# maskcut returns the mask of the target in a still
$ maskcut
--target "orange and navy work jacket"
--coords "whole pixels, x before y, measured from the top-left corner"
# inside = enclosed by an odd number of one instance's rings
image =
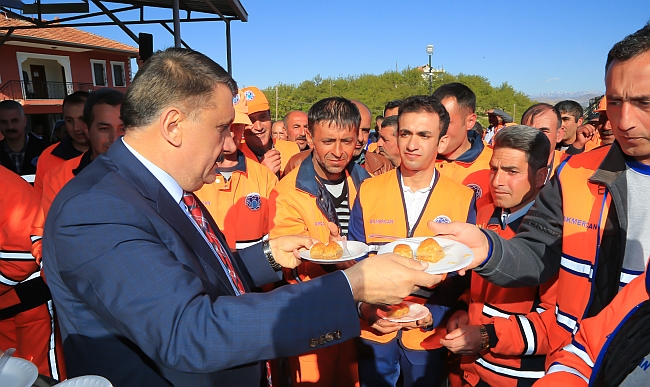
[[[380,236],[391,236],[399,238],[433,236],[433,232],[426,226],[429,220],[446,223],[457,221],[475,223],[476,215],[474,193],[471,189],[467,188],[436,172],[433,185],[418,221],[409,231],[406,208],[404,200],[400,172],[398,168],[367,180],[362,184],[350,217],[349,239],[361,241],[370,245],[381,245],[391,241]],[[416,350],[441,348],[440,340],[446,333],[445,324],[440,321],[433,321],[438,327],[433,331],[415,329],[399,332],[401,342],[406,348]],[[361,320],[362,338],[381,343],[387,343],[398,337],[398,332],[383,334],[371,328]],[[433,292],[423,290],[410,295],[406,300],[426,304]],[[461,288],[459,294],[463,293]]]
[[[43,190],[43,180],[47,172],[62,164],[66,161],[81,156],[82,152],[78,151],[73,145],[72,139],[70,137],[66,137],[61,141],[46,148],[38,158],[34,184],[37,194],[41,195]]]
[[[502,288],[489,282],[477,275],[472,275],[468,313],[470,325],[486,325],[488,332],[495,334],[496,345],[474,356],[465,356],[461,362],[464,380],[474,386],[481,380],[489,385],[507,387],[530,386],[545,373],[545,356],[549,349],[547,327],[555,322],[555,312],[557,276],[542,286],[523,288]],[[500,221],[501,209],[491,204],[478,211],[477,225],[495,232],[507,240],[516,235],[511,225],[515,227],[520,223],[516,221],[503,227]]]
[[[42,293],[30,285],[41,279],[40,275],[39,264],[30,252],[31,246],[29,231],[39,206],[38,196],[32,186],[15,173],[4,167],[0,166],[0,219],[0,319],[9,318],[23,311],[37,306],[49,300],[49,293],[46,288]]]
[[[283,176],[284,170],[290,158],[301,151],[298,146],[295,142],[276,139],[273,139],[273,148],[278,150],[280,154],[281,159],[280,176]],[[259,159],[248,146],[245,142],[242,142],[239,148],[244,154],[247,157],[259,163]]]
[[[638,329],[641,324],[647,327],[647,321],[650,314],[650,279],[646,271],[629,282],[598,315],[583,320],[573,340],[558,353],[545,376],[534,386],[562,386],[617,385],[633,371],[647,373],[650,367],[650,363],[644,356],[648,355],[646,343],[644,352],[637,352],[634,341],[648,342],[647,330]],[[619,364],[629,367],[624,370]]]
[[[48,171],[43,178],[43,190],[41,194],[39,209],[31,226],[32,249],[32,253],[39,264],[42,258],[42,240],[44,225],[46,218],[52,203],[57,195],[63,187],[66,184],[82,169],[91,162],[90,158],[93,151],[87,151],[82,155],[66,161]]]
[[[217,176],[214,183],[205,185],[195,193],[208,210],[225,236],[229,247],[232,251],[245,248],[262,240],[264,236],[268,235],[269,215],[269,199],[272,191],[278,181],[277,177],[267,168],[243,155],[242,151],[238,151],[238,163],[232,172],[231,178],[227,181],[217,168]]]
[[[608,259],[599,255],[600,247],[606,222],[612,203],[611,195],[605,186],[590,179],[598,168],[609,149],[606,147],[599,150],[595,150],[573,157],[569,157],[558,167],[556,174],[561,190],[564,221],[562,239],[562,252],[557,290],[557,300],[555,308],[556,320],[548,329],[550,351],[547,360],[547,366],[551,363],[556,352],[570,343],[573,336],[577,331],[582,320],[586,316],[594,294],[596,268],[600,259]]]
[[[284,177],[276,186],[271,195],[269,217],[269,234],[270,238],[286,235],[305,235],[327,243],[330,236],[330,232],[327,226],[328,222],[338,223],[338,219],[333,219],[337,214],[324,214],[317,204],[317,200],[331,200],[317,178],[313,164],[312,157],[307,157],[299,166]],[[304,262],[295,269],[284,271],[285,279],[291,283],[302,282],[322,275],[327,273],[323,266],[309,262]],[[345,170],[348,188],[348,206],[352,207],[361,183],[370,176],[363,168],[351,162]],[[327,265],[329,269],[332,265]]]
[[[448,160],[439,155],[436,161],[436,167],[440,174],[447,177],[456,182],[464,185],[474,190],[476,197],[476,207],[478,211],[485,205],[492,203],[492,198],[490,192],[490,167],[489,163],[493,152],[491,148],[485,146],[477,132],[470,130],[468,133],[472,147],[456,160]]]

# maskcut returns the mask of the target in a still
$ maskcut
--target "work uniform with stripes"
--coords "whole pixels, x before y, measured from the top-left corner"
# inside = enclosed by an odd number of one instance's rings
[[[6,349],[12,347],[17,349],[16,356],[26,359],[37,365],[39,373],[61,380],[64,376],[60,370],[62,359],[62,348],[56,345],[52,305],[50,293],[41,276],[39,264],[31,253],[30,226],[39,208],[38,196],[32,187],[19,176],[6,168],[0,167],[0,206],[0,349]]]
[[[285,176],[275,187],[271,195],[269,216],[270,220],[269,231],[270,238],[286,235],[305,235],[327,243],[330,236],[328,222],[334,223],[345,233],[348,225],[340,206],[346,199],[348,209],[355,199],[361,183],[370,176],[363,168],[351,162],[345,169],[345,178],[342,183],[348,190],[344,198],[329,191],[324,181],[316,174],[311,156],[307,157],[298,167]],[[294,385],[303,385],[328,387],[335,386],[358,386],[358,376],[355,343],[351,340],[337,345],[312,351],[299,356],[289,358],[290,377]],[[295,269],[284,271],[285,278],[290,284],[307,281],[337,269],[334,265],[321,265],[310,262],[304,262]]]
[[[478,275],[472,275],[469,306],[468,311],[470,325],[485,325],[490,339],[490,347],[475,356],[465,356],[461,363],[464,383],[473,386],[480,385],[511,387],[530,386],[545,373],[545,356],[549,350],[547,326],[554,323],[556,298],[557,276],[542,286],[522,288],[504,288],[490,283]],[[479,227],[492,230],[507,240],[513,237],[522,219],[534,202],[534,201],[517,211],[510,213],[491,204],[479,210],[477,220]]]

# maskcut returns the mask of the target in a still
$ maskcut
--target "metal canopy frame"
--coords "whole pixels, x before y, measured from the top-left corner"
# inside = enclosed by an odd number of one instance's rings
[[[111,0],[110,3],[120,3],[128,6],[109,9],[102,0],[81,0],[77,3],[41,4],[41,0],[37,0],[30,6],[38,11],[36,18],[31,18],[12,11],[16,4],[16,0],[0,0],[0,10],[10,17],[30,23],[30,25],[10,26],[0,26],[0,33],[6,30],[0,42],[1,47],[7,40],[16,39],[10,36],[16,30],[27,29],[72,27],[119,26],[136,44],[140,44],[138,37],[128,26],[133,25],[159,24],[174,36],[174,47],[189,46],[181,37],[180,27],[181,23],[196,22],[224,22],[226,29],[227,70],[232,75],[231,40],[230,22],[235,21],[248,22],[248,15],[240,0]],[[88,4],[90,1],[101,11],[91,12],[45,21],[43,17],[45,6],[49,9],[57,5],[61,6],[61,13],[65,13],[66,7]],[[147,19],[144,15],[145,7],[172,9],[173,18],[169,19]],[[128,20],[120,19],[124,12],[134,11],[139,10],[139,18],[132,18]],[[90,21],[86,20],[101,16],[106,16],[112,21]],[[196,12],[214,16],[195,16]],[[185,11],[185,17],[181,18],[180,10]],[[9,3],[12,7],[4,5]]]

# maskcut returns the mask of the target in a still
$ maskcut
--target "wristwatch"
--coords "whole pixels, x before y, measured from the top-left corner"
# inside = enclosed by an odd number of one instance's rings
[[[489,336],[486,328],[484,324],[479,326],[479,330],[482,339],[481,346],[480,350],[483,351],[489,348],[490,346]]]
[[[269,240],[268,239],[263,241],[263,251],[271,267],[276,271],[280,271],[282,268],[282,266],[276,262],[273,256],[271,249]]]

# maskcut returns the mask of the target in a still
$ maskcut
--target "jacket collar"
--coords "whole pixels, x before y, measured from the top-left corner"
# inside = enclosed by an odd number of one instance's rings
[[[314,196],[318,196],[318,183],[316,179],[316,174],[312,159],[313,155],[311,154],[303,160],[299,167],[298,173],[296,177],[296,188]],[[350,162],[346,168],[346,175],[352,178],[353,183],[357,193],[361,184],[366,178],[370,177],[370,174],[354,162]]]
[[[592,183],[603,184],[609,186],[624,173],[626,169],[625,160],[625,156],[617,141],[615,141],[610,147],[610,149],[598,168],[589,179]]]

